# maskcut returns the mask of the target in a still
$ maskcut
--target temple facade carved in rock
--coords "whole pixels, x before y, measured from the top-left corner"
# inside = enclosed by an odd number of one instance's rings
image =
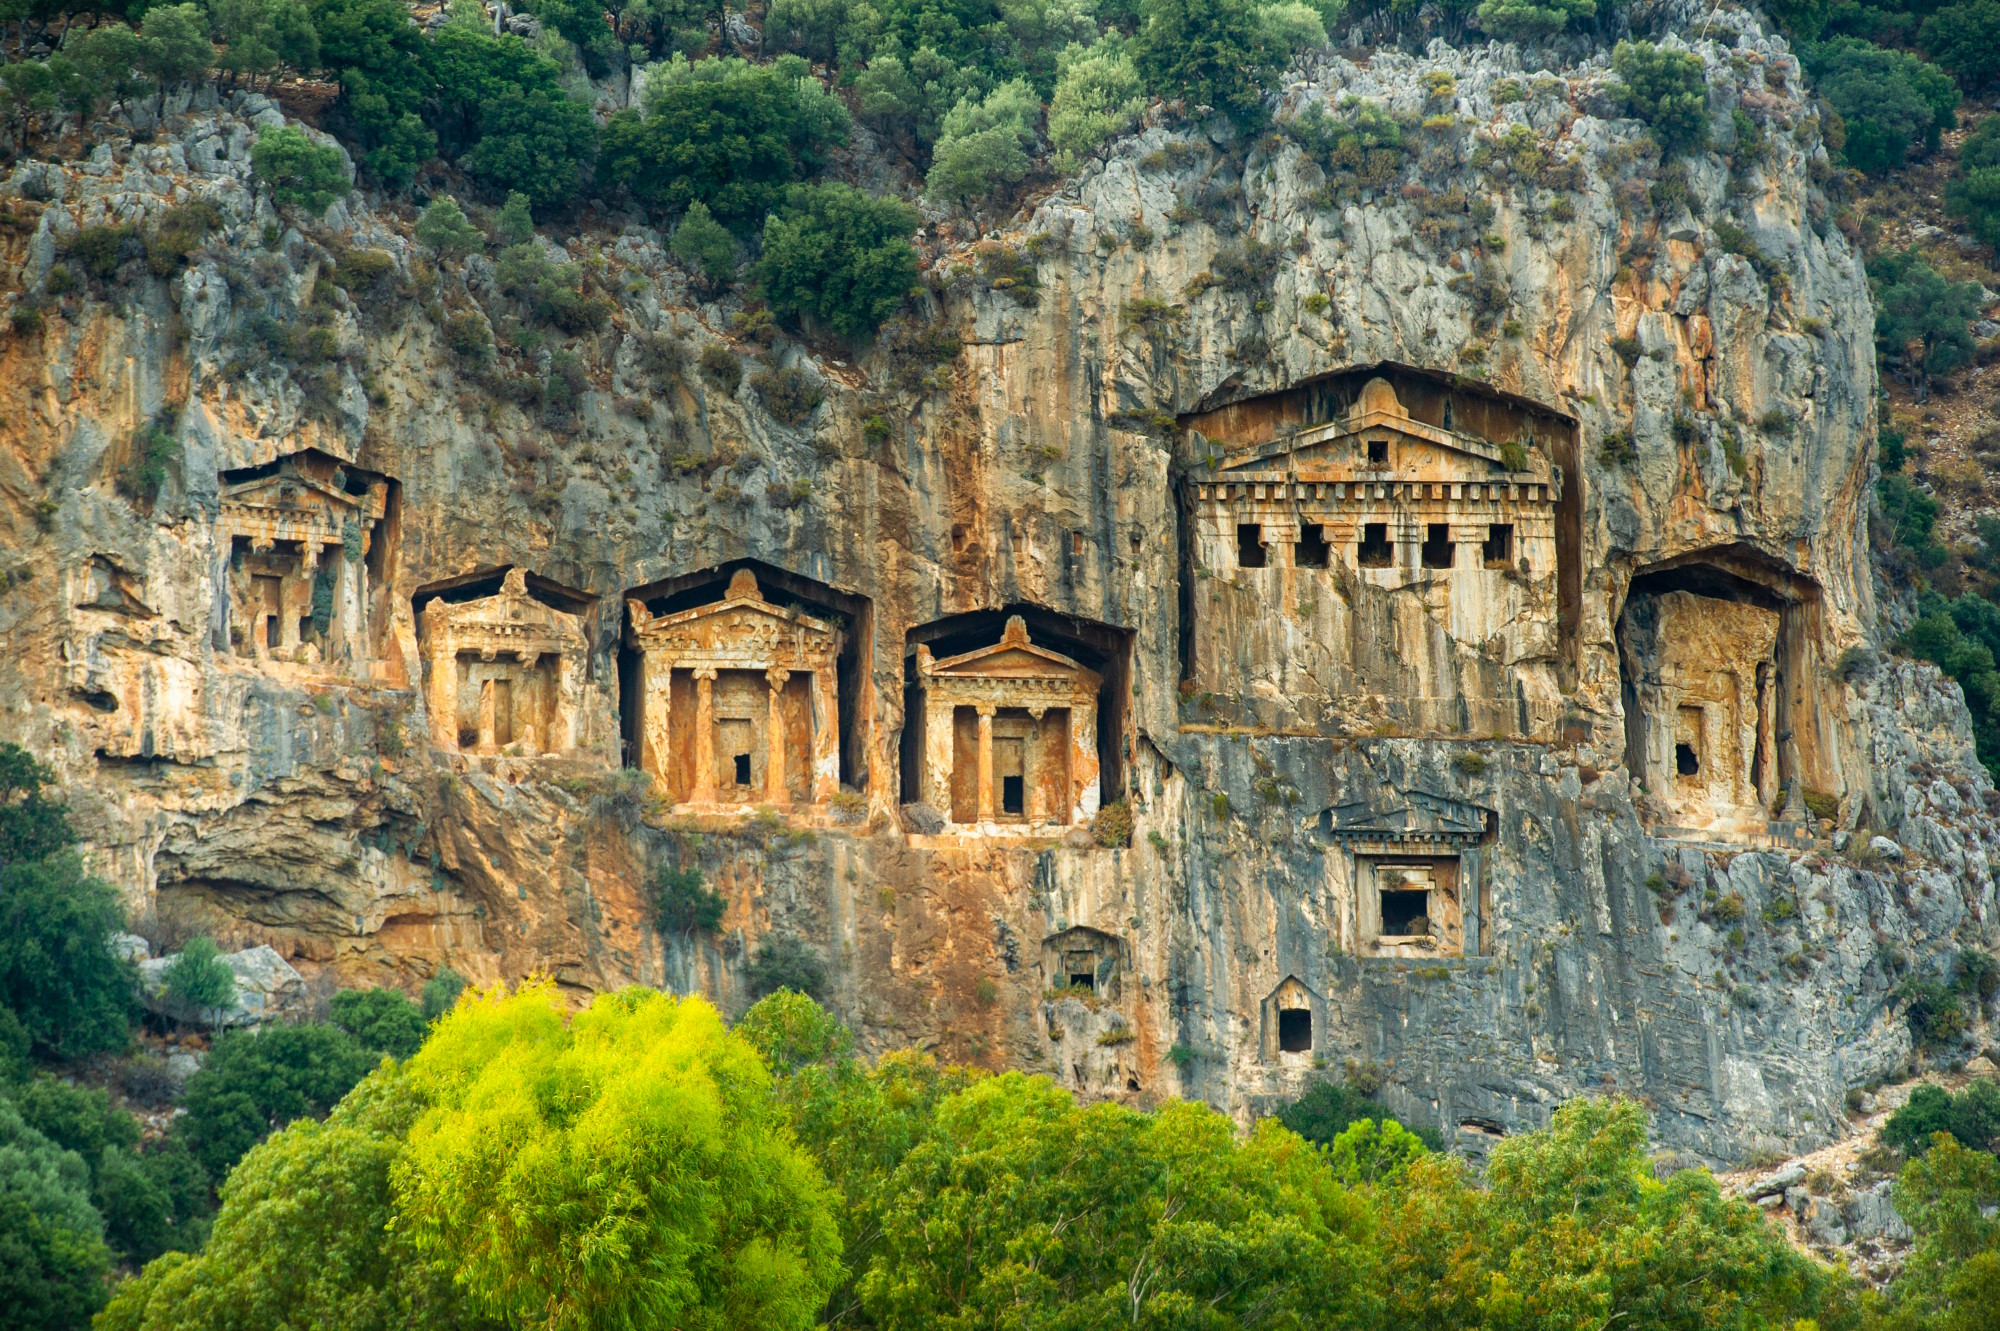
[[[578,618],[547,605],[530,593],[523,568],[508,569],[499,593],[461,602],[435,595],[423,608],[419,619],[432,741],[440,749],[472,754],[530,757],[567,754],[576,748],[586,682],[588,644]]]
[[[219,636],[236,657],[334,668],[363,675],[373,651],[371,561],[386,515],[389,481],[345,467],[335,459],[307,449],[245,474],[222,478],[216,548],[226,561],[224,618]]]
[[[824,804],[839,790],[840,768],[836,663],[843,645],[842,630],[827,621],[763,598],[754,572],[738,569],[721,601],[655,617],[640,599],[629,600],[626,645],[642,657],[638,766],[660,779],[672,804],[696,810],[751,806],[782,808]]]
[[[1341,734],[1399,733],[1547,739],[1559,716],[1558,512],[1565,478],[1551,456],[1547,426],[1530,412],[1488,414],[1519,433],[1498,440],[1452,424],[1452,396],[1436,397],[1438,424],[1415,418],[1387,377],[1367,379],[1352,402],[1322,423],[1286,420],[1278,428],[1238,407],[1202,419],[1218,436],[1192,433],[1199,459],[1185,486],[1193,531],[1185,597],[1194,626],[1190,679],[1196,696],[1242,700],[1242,723]]]
[[[1008,618],[999,643],[938,660],[927,645],[918,645],[916,667],[924,698],[924,770],[926,799],[954,831],[1000,832],[1059,827],[1090,820],[1098,810],[1100,793],[1096,703],[1101,677],[1069,657],[1032,643],[1022,616]]]

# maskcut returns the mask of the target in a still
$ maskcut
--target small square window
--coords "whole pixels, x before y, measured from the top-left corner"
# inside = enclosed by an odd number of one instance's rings
[[[1002,810],[1004,814],[1018,816],[1024,812],[1024,790],[1023,777],[1018,775],[1009,775],[1002,778]]]
[[[1312,1022],[1310,1009],[1289,1009],[1278,1012],[1279,1049],[1283,1052],[1309,1052],[1312,1048]]]
[[[1357,559],[1359,566],[1365,568],[1390,568],[1393,564],[1393,548],[1389,542],[1386,523],[1364,524],[1362,539],[1359,545]]]
[[[1388,441],[1384,439],[1375,439],[1367,441],[1367,455],[1369,467],[1386,467],[1389,461],[1388,454]]]
[[[751,754],[738,754],[733,756],[735,785],[747,786],[751,783],[752,773],[752,765]]]
[[[1431,933],[1429,902],[1430,892],[1398,889],[1381,891],[1381,933],[1385,936],[1423,936]]]
[[[1512,524],[1491,524],[1487,538],[1483,545],[1483,562],[1488,567],[1506,567],[1512,565],[1514,558],[1514,530]]]
[[[1262,568],[1266,566],[1267,555],[1263,542],[1261,523],[1242,523],[1237,528],[1238,563],[1241,568]]]
[[[1294,561],[1296,566],[1304,568],[1325,568],[1329,566],[1330,548],[1325,536],[1324,526],[1320,524],[1304,524],[1301,530],[1301,539],[1295,544]]]
[[[1450,569],[1453,564],[1453,548],[1448,524],[1432,523],[1427,526],[1425,540],[1421,548],[1421,562],[1423,567],[1429,569]]]

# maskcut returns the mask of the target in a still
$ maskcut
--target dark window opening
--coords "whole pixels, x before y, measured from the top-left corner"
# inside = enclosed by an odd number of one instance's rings
[[[1428,914],[1428,891],[1386,890],[1381,892],[1381,933],[1386,936],[1422,936],[1430,933]]]
[[[1677,743],[1675,749],[1676,768],[1678,775],[1685,777],[1698,775],[1700,770],[1699,758],[1694,747],[1687,743]]]
[[[1489,528],[1489,534],[1483,546],[1483,560],[1487,567],[1503,567],[1511,565],[1513,561],[1514,534],[1512,524],[1492,524]]]
[[[1095,991],[1095,977],[1094,972],[1071,972],[1068,977],[1069,988]]]
[[[742,786],[748,786],[751,782],[751,754],[736,754],[734,758],[734,774],[735,784]]]
[[[1453,563],[1453,548],[1448,524],[1434,523],[1427,526],[1425,540],[1421,548],[1421,560],[1423,568],[1436,569],[1450,569]]]
[[[1386,523],[1364,524],[1362,540],[1359,545],[1357,562],[1361,568],[1387,568],[1393,565],[1393,549],[1389,542]]]
[[[1003,776],[1002,785],[1002,812],[1011,815],[1021,815],[1024,811],[1024,794],[1023,777],[1018,775]]]
[[[1386,467],[1388,463],[1388,443],[1386,439],[1368,440],[1367,447],[1368,464],[1372,467]]]
[[[1309,1052],[1312,1047],[1312,1023],[1310,1010],[1301,1009],[1289,1009],[1278,1012],[1278,1025],[1279,1047],[1282,1052]]]
[[[313,641],[314,636],[311,616],[304,616],[298,620],[298,636],[301,643]]]
[[[276,615],[269,615],[266,620],[266,648],[276,648],[281,645],[282,635],[280,618]]]
[[[1329,566],[1330,548],[1325,536],[1325,528],[1320,524],[1305,524],[1301,530],[1301,537],[1295,547],[1294,563],[1297,567],[1314,568],[1325,568]]]
[[[1070,539],[1071,554],[1079,556],[1083,554],[1085,549],[1085,538],[1081,532],[1071,532]]]
[[[1262,524],[1244,523],[1237,526],[1238,561],[1241,568],[1262,568],[1266,566],[1266,552],[1262,542]]]

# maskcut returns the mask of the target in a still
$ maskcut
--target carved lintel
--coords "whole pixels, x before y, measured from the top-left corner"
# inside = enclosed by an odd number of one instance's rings
[[[976,715],[989,719],[994,717],[998,709],[998,704],[993,702],[978,702],[974,704]]]
[[[718,672],[716,667],[711,665],[697,666],[692,670],[693,678],[700,680],[714,681],[717,677]]]
[[[768,684],[773,691],[781,691],[788,681],[792,672],[788,668],[778,667],[772,667],[765,672]]]

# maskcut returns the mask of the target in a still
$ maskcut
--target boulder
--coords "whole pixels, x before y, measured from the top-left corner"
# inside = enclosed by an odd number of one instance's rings
[[[305,979],[267,944],[221,956],[235,977],[236,992],[232,1003],[220,1013],[215,1025],[232,1028],[260,1025],[294,1012],[305,997]],[[186,1017],[165,995],[166,973],[179,958],[179,954],[140,961],[140,1000],[148,1010],[178,1021]]]

